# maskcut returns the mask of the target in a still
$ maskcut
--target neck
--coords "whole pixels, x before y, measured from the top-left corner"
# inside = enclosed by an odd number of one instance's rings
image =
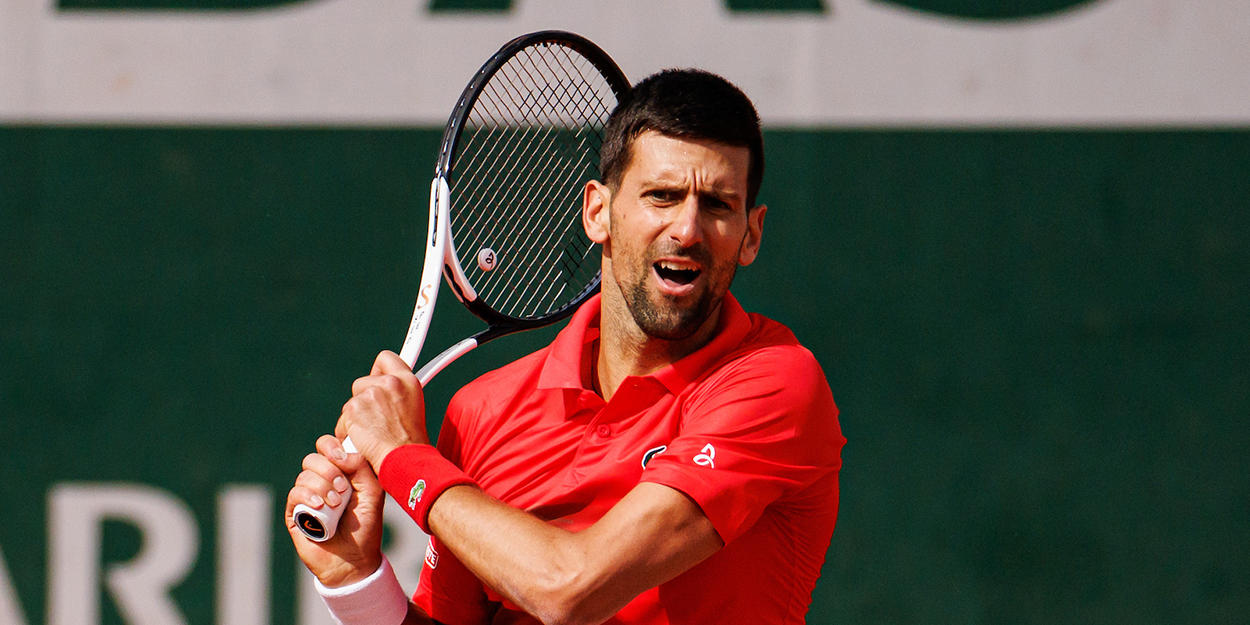
[[[596,390],[605,400],[609,400],[626,377],[647,375],[663,368],[692,353],[707,344],[713,336],[717,327],[721,310],[719,304],[694,333],[687,337],[675,340],[660,339],[647,335],[635,322],[618,290],[605,284],[601,300],[600,337],[592,375]]]

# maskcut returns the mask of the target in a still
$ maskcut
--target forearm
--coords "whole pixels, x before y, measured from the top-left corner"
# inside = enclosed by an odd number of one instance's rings
[[[526,513],[501,503],[477,488],[462,486],[447,490],[430,509],[429,526],[433,533],[481,580],[526,611],[547,623],[564,621],[568,607],[579,602],[579,587],[585,585],[585,562],[579,551],[577,535],[550,525]]]
[[[473,486],[449,488],[431,507],[428,520],[432,532],[480,579],[515,604],[546,623],[598,623],[606,620],[641,592],[673,577],[715,552],[723,544],[697,505],[680,493],[659,485],[643,485],[631,493],[591,528],[573,534],[498,501]]]

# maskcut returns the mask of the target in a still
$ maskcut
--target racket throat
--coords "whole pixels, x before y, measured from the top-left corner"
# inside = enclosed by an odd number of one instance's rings
[[[416,375],[423,388],[439,373],[447,366],[462,356],[480,345],[479,335],[465,339],[451,346],[432,359],[417,372]]]

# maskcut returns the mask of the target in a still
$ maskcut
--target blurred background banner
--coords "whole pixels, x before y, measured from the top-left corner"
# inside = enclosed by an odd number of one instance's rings
[[[747,307],[789,324],[829,374],[846,436],[841,516],[808,620],[812,623],[1245,623],[1250,604],[1250,116],[1250,5],[1242,0],[726,0],[613,2],[594,0],[7,0],[0,4],[0,433],[0,519],[0,625],[325,624],[281,525],[282,501],[315,437],[331,429],[350,386],[381,349],[399,348],[419,274],[428,187],[442,126],[466,80],[499,45],[524,32],[555,27],[584,34],[604,47],[634,80],[665,67],[695,65],[723,73],[753,96],[764,116],[769,169],[760,198],[771,206],[761,261],[740,272],[734,291]],[[457,386],[551,339],[551,329],[489,344],[453,364],[430,388],[431,426]],[[409,589],[423,557],[423,535],[402,519],[388,525],[387,548]],[[473,331],[477,320],[451,304],[435,315],[431,351]]]
[[[6,0],[0,10],[0,120],[66,122],[305,124],[442,124],[452,100],[482,61],[502,43],[523,32],[559,27],[584,34],[611,52],[629,76],[639,77],[667,66],[700,66],[729,75],[754,97],[768,124],[805,126],[850,125],[1244,125],[1249,122],[1250,8],[1239,0],[1010,0],[640,0],[92,0]]]

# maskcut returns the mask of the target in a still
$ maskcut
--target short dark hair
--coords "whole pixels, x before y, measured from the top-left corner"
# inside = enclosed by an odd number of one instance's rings
[[[720,76],[699,69],[668,69],[643,79],[622,97],[606,126],[600,166],[602,181],[614,190],[618,189],[632,156],[632,146],[635,139],[645,131],[652,130],[671,137],[709,140],[749,149],[747,209],[754,208],[764,172],[763,140],[758,115],[751,101],[739,88]]]

